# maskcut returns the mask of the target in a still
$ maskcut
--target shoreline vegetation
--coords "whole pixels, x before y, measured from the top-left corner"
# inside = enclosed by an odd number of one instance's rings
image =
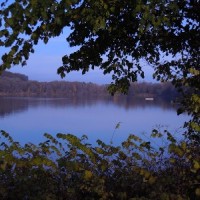
[[[107,85],[99,85],[94,83],[76,82],[59,81],[43,82],[34,81],[28,79],[28,77],[22,74],[8,72],[6,71],[1,74],[0,80],[0,97],[45,97],[68,98],[80,97],[83,98],[95,98],[100,99],[123,98],[130,99],[134,97],[140,99],[152,98],[156,100],[157,99],[161,99],[165,101],[171,102],[176,100],[179,95],[180,95],[171,83],[149,83],[145,82],[139,83],[135,83],[131,84],[130,88],[127,95],[120,94],[118,93],[113,96],[111,96],[107,90]]]
[[[79,138],[73,135],[60,133],[55,137],[45,133],[46,141],[42,142],[38,145],[28,143],[22,146],[11,138],[8,133],[4,131],[0,131],[0,137],[1,141],[0,146],[0,199],[38,199],[43,200],[67,199],[80,200],[85,199],[92,200],[96,199],[107,200],[188,200],[200,200],[199,175],[200,170],[199,161],[199,146],[189,141],[177,141],[168,131],[160,132],[154,129],[150,137],[163,140],[166,137],[167,146],[162,146],[158,149],[153,148],[151,143],[146,141],[135,135],[131,135],[121,145],[116,147],[98,140],[96,147],[88,144],[86,135]]]

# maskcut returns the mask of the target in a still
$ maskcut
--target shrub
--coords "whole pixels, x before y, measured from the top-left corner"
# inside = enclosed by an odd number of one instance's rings
[[[37,145],[29,143],[22,146],[11,138],[8,133],[1,131],[0,158],[0,199],[73,199],[73,200],[86,199],[90,200],[95,199],[118,199],[141,200],[152,199],[156,200],[187,199],[200,199],[200,150],[198,144],[185,140],[177,142],[169,132],[165,131],[167,137],[168,143],[167,147],[153,148],[150,142],[147,142],[136,136],[132,135],[118,147],[106,144],[97,139],[97,145],[93,146],[87,143],[87,137],[78,138],[70,134],[63,134],[59,133],[55,138],[48,134],[45,134],[47,140]],[[163,135],[156,130],[153,130],[151,137],[163,138]]]

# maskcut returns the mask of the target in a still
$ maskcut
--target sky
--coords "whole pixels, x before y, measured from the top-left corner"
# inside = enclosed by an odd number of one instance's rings
[[[23,66],[13,66],[9,71],[17,73],[26,74],[29,78],[29,80],[46,81],[62,80],[69,81],[89,82],[93,82],[99,84],[104,84],[111,83],[112,80],[111,75],[104,75],[100,69],[91,70],[87,73],[83,75],[79,72],[72,72],[66,75],[66,76],[63,80],[57,73],[57,68],[62,65],[62,57],[67,54],[74,51],[76,49],[70,47],[66,40],[67,35],[69,34],[69,30],[65,30],[61,36],[53,38],[52,37],[46,45],[41,41],[35,46],[35,50],[34,54],[31,54],[28,61],[26,66],[22,67]],[[146,66],[145,75],[145,80],[141,79],[138,81],[145,81],[149,82],[153,81],[152,76],[153,71],[150,66]],[[0,57],[7,51],[4,47],[0,47]]]

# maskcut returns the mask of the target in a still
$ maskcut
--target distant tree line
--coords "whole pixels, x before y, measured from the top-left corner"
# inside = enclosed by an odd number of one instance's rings
[[[13,73],[5,71],[0,78],[0,96],[4,96],[27,97],[67,97],[71,98],[75,97],[86,98],[111,98],[111,97],[107,90],[107,85],[100,85],[92,83],[78,82],[57,81],[47,82],[41,82],[29,80],[27,76],[21,74]],[[143,82],[141,83],[136,83],[132,84],[129,90],[128,95],[118,94],[114,95],[115,100],[123,98],[129,99],[134,97],[143,98],[143,99],[147,97],[158,98],[164,99],[166,101],[170,101],[175,99],[178,95],[177,91],[171,83],[149,83]]]

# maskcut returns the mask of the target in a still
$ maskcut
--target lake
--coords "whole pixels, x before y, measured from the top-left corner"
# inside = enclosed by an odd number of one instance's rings
[[[160,101],[146,101],[143,99],[130,99],[132,100],[114,98],[105,100],[73,98],[75,99],[55,98],[5,98],[0,97],[0,130],[4,130],[9,133],[17,141],[23,144],[28,142],[37,143],[44,141],[43,133],[48,133],[55,135],[58,133],[69,133],[74,134],[77,136],[87,135],[89,143],[94,144],[97,139],[100,139],[105,142],[109,143],[113,137],[113,145],[117,145],[126,140],[130,133],[140,136],[145,139],[149,139],[149,136],[153,128],[167,129],[173,133],[175,133],[177,137],[181,137],[181,128],[183,124],[188,118],[188,116],[184,115],[177,116],[175,108],[171,104]],[[120,127],[115,129],[116,125],[120,122]]]

